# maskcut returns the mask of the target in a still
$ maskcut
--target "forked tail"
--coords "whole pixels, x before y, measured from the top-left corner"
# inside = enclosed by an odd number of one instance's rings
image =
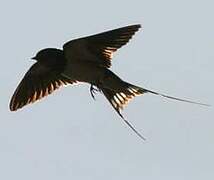
[[[150,93],[161,96],[167,98],[175,100],[189,103],[206,106],[210,106],[210,105],[198,102],[196,102],[188,100],[175,97],[166,95],[156,92],[146,89],[140,87],[124,82],[124,87],[123,89],[119,91],[115,91],[110,89],[105,88],[101,88],[101,90],[110,103],[117,112],[119,115],[130,128],[142,139],[145,140],[145,139],[129,122],[125,119],[121,113],[121,112],[125,106],[126,105],[127,105],[130,100],[136,96],[141,95],[145,93]]]

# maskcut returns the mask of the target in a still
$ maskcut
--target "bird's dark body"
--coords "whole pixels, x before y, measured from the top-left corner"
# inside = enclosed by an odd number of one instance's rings
[[[93,64],[95,63],[88,61],[90,62],[82,63],[70,63],[69,67],[68,65],[67,67],[63,73],[63,75],[70,77],[72,79],[76,79],[77,81],[84,82],[94,85],[95,85],[99,88],[103,87],[108,88],[113,90],[117,90],[122,89],[120,88],[124,86],[121,86],[124,82],[115,74],[110,70],[104,67],[100,67],[99,65]]]
[[[39,54],[40,61],[36,62],[38,63],[43,67],[48,69],[51,71],[61,75],[69,78],[69,79],[87,83],[97,86],[97,88],[105,88],[110,89],[116,91],[123,91],[123,90],[127,83],[120,79],[117,75],[107,68],[96,64],[96,61],[78,61],[72,60],[72,57],[68,59],[64,54],[63,50],[51,48],[46,48],[48,49],[43,49]],[[47,58],[50,57],[52,58]]]
[[[71,77],[71,79],[75,79],[81,82],[87,82],[93,84],[95,84],[102,80],[104,77],[105,72],[106,68],[102,67],[99,67],[99,65],[97,65],[93,62],[88,61],[84,62],[78,62],[68,63],[67,67],[66,67],[64,72],[63,74],[67,76]]]

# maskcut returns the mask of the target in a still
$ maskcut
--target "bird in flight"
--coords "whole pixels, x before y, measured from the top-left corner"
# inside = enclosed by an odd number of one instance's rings
[[[148,93],[159,95],[163,97],[185,102],[203,105],[207,105],[200,103],[191,101],[166,95],[143,88],[129,83],[123,80],[110,70],[111,62],[113,55],[119,48],[128,43],[128,42],[136,32],[140,29],[141,25],[137,24],[124,27],[89,36],[69,41],[64,44],[62,49],[48,48],[40,50],[32,59],[36,60],[36,63],[32,65],[16,89],[10,101],[10,110],[15,111],[30,103],[32,103],[50,94],[63,85],[71,85],[75,83],[82,82],[89,83],[91,96],[94,98],[95,92],[102,92],[107,99],[119,115],[124,121],[140,138],[145,139],[142,135],[125,119],[121,113],[125,105],[127,105],[130,100],[136,96]]]

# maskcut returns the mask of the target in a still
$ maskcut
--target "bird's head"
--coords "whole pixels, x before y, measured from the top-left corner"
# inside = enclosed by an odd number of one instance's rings
[[[47,61],[51,60],[49,61],[54,61],[60,59],[62,59],[64,56],[63,51],[59,49],[53,48],[45,48],[47,49],[43,49],[38,52],[35,57],[32,58],[30,58],[39,62]]]
[[[47,49],[43,49],[38,52],[35,57],[31,58],[32,59],[37,61],[41,63],[50,67],[50,66],[54,66],[63,64],[65,63],[65,59],[63,51],[59,49],[53,48],[45,48]]]

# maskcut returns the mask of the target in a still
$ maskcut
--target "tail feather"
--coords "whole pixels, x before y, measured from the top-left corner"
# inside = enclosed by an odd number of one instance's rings
[[[124,83],[124,88],[121,89],[117,91],[106,88],[100,88],[103,93],[106,97],[110,103],[119,115],[128,126],[142,139],[145,140],[145,139],[129,122],[125,119],[121,113],[121,112],[126,105],[127,105],[130,100],[139,95],[141,95],[145,93],[149,93],[161,96],[165,98],[194,104],[206,106],[210,106],[210,105],[198,102],[188,100],[175,97],[166,95],[156,92],[139,87],[128,83]]]
[[[116,91],[109,89],[105,88],[101,88],[101,90],[111,104],[121,117],[122,117],[121,112],[124,108],[129,102],[129,101],[135,97],[143,94],[148,92],[149,91],[142,88],[132,85],[127,83],[122,90],[118,91]]]
[[[178,101],[180,101],[188,103],[200,105],[205,106],[211,106],[211,105],[199,102],[189,100],[185,99],[183,99],[171,96],[167,95],[152,91],[144,89],[148,92],[156,95],[157,95],[167,98]]]
[[[162,96],[162,97],[178,101],[194,104],[205,106],[211,106],[208,104],[202,103],[185,99],[183,99],[167,95],[153,91],[136,86],[133,85],[128,83],[124,83],[124,88],[117,91],[105,88],[101,88],[101,90],[111,104],[121,117],[123,117],[122,116],[121,112],[124,108],[129,102],[132,99],[137,96],[141,95],[145,93],[150,93],[156,95]]]
[[[141,139],[146,140],[144,136],[143,138],[143,135],[142,135],[134,128],[132,124],[125,119],[121,113],[121,111],[123,108],[128,102],[131,98],[135,97],[136,96],[134,95],[138,93],[127,94],[129,93],[126,94],[122,92],[115,92],[109,89],[103,88],[101,89],[103,93],[106,97],[110,103],[119,115],[128,126],[138,135]]]
[[[199,102],[189,100],[180,98],[167,95],[153,91],[146,89],[126,83],[128,84],[128,89],[132,90],[132,91],[136,92],[136,95],[140,95],[144,93],[150,93],[155,95],[162,96],[162,97],[178,101],[180,101],[188,103],[200,105],[205,106],[209,106],[211,105]]]

